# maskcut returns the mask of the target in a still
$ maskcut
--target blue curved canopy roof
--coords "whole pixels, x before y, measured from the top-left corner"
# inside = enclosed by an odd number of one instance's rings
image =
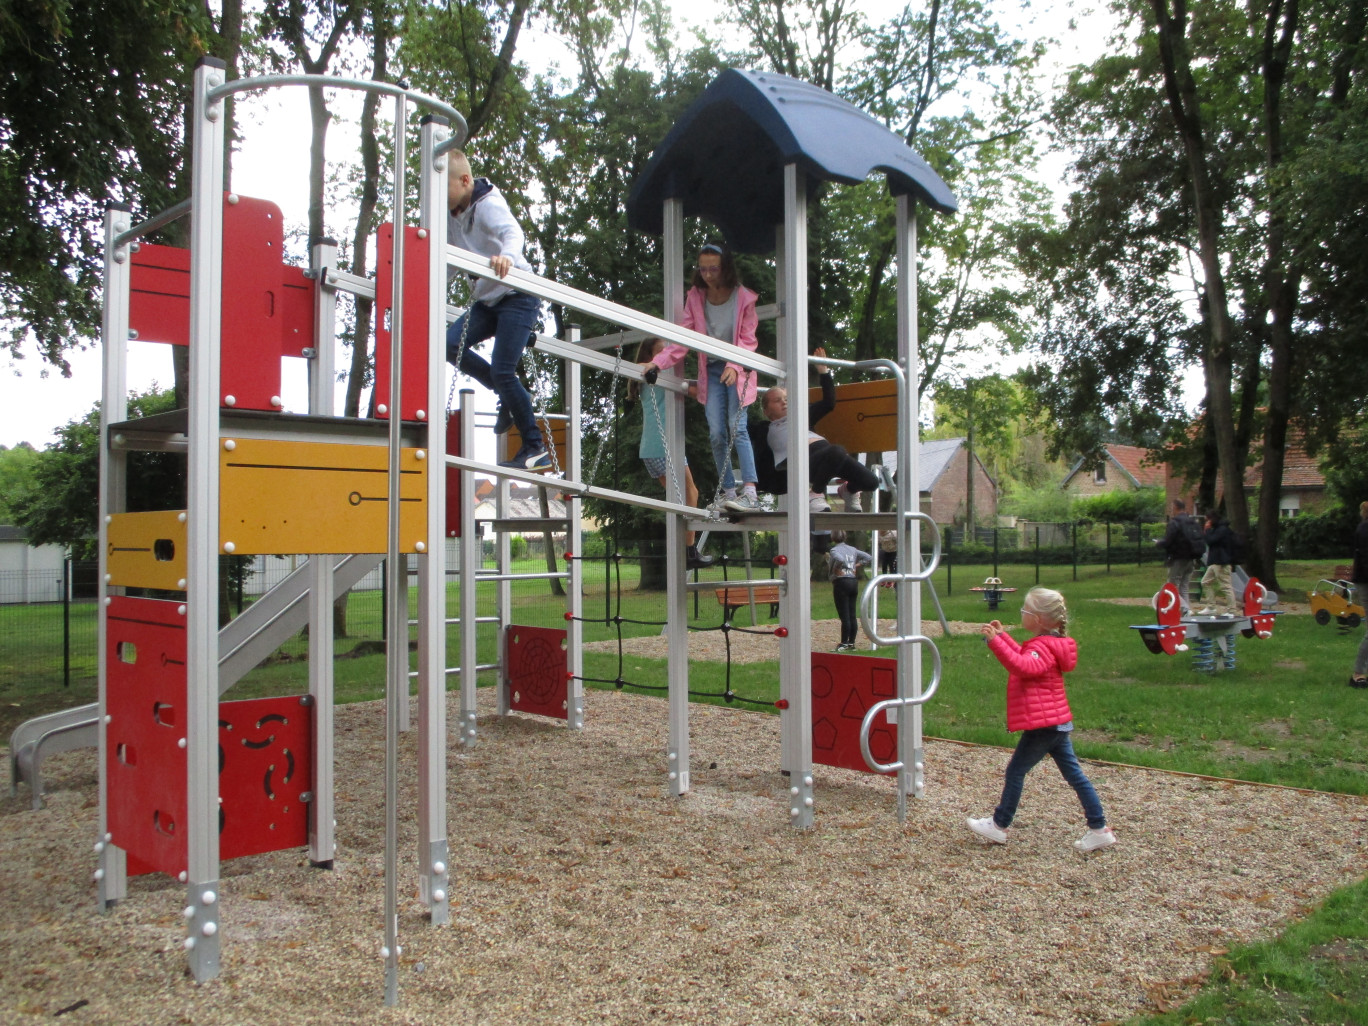
[[[817,86],[782,75],[731,69],[724,71],[684,113],[654,153],[633,188],[627,204],[629,226],[655,235],[663,232],[663,200],[682,199],[685,215],[703,217],[718,226],[733,250],[766,254],[775,248],[775,226],[783,222],[783,170],[788,163],[797,163],[806,173],[810,193],[821,181],[860,182],[876,171],[885,172],[893,195],[911,194],[938,212],[956,212],[957,201],[940,177],[902,139],[865,112]]]

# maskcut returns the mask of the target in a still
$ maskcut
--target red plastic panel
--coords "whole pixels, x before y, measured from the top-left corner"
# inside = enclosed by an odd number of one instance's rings
[[[185,735],[186,657],[185,620],[176,602],[114,596],[106,610],[107,638],[107,737],[108,823],[113,842],[129,852],[129,873],[160,871],[175,876],[185,869],[186,753],[178,744]]]
[[[1267,588],[1255,577],[1251,576],[1248,580],[1242,596],[1242,610],[1245,616],[1254,616],[1263,612],[1263,602],[1268,593]]]
[[[190,254],[188,249],[150,244],[143,244],[132,256],[130,275],[129,324],[139,340],[180,345],[189,345],[189,272]]]
[[[312,790],[313,708],[296,696],[238,701],[220,704],[220,793],[222,800],[220,858],[227,859],[308,844],[308,808],[301,795]]]
[[[461,482],[463,471],[458,468],[447,466],[446,471],[446,532],[448,537],[459,538],[461,534]],[[454,413],[448,417],[446,428],[446,453],[450,455],[462,456],[460,418]]]
[[[870,772],[861,754],[859,736],[864,714],[874,703],[897,696],[897,660],[892,659],[815,652],[811,654],[813,745],[813,761],[819,764]],[[875,759],[883,763],[897,761],[897,726],[882,716],[877,718],[870,735],[870,750]]]
[[[567,630],[511,625],[506,629],[506,654],[510,708],[519,711],[568,720],[568,661]]]
[[[244,409],[275,410],[272,398],[280,395],[280,357],[301,357],[303,349],[314,345],[314,283],[301,269],[283,264],[283,223],[279,208],[269,201],[240,197],[232,204],[225,193],[223,222],[221,348],[221,393],[223,404]],[[189,250],[144,243],[132,257],[129,323],[140,340],[185,345],[189,342]]]
[[[427,411],[428,282],[429,245],[426,237],[420,238],[416,227],[405,227],[403,328],[404,338],[401,401],[401,418],[409,421],[425,419],[436,411]],[[377,407],[388,403],[390,391],[390,320],[393,301],[393,224],[381,224],[377,237],[375,393]],[[418,410],[424,410],[425,418],[417,417]]]
[[[1175,627],[1181,622],[1182,614],[1180,597],[1176,585],[1167,581],[1154,598],[1153,602],[1158,618],[1159,624],[1166,627]]]

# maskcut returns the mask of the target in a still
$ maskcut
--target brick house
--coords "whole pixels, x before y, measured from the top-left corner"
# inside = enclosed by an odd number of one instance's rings
[[[1289,429],[1285,446],[1283,471],[1279,501],[1279,516],[1288,519],[1304,513],[1321,512],[1328,504],[1325,479],[1317,461],[1306,453],[1303,433],[1295,429]],[[1166,481],[1166,498],[1170,501],[1181,496],[1193,509],[1196,497],[1196,486],[1175,475]],[[1253,502],[1261,483],[1263,466],[1261,461],[1246,469],[1244,476],[1244,490],[1254,515]],[[1217,499],[1223,494],[1223,480],[1217,479]]]
[[[1105,446],[1101,449],[1102,462],[1089,471],[1084,469],[1085,460],[1080,458],[1067,473],[1061,485],[1062,489],[1080,496],[1092,496],[1120,490],[1125,491],[1137,490],[1144,487],[1165,487],[1167,478],[1166,462],[1152,462],[1153,452],[1141,447],[1117,444]]]
[[[964,438],[921,441],[919,452],[919,503],[921,511],[930,515],[937,524],[946,525],[965,522],[967,514],[967,504],[969,453]],[[975,520],[980,523],[993,523],[997,515],[999,489],[976,454],[974,460],[974,494]]]

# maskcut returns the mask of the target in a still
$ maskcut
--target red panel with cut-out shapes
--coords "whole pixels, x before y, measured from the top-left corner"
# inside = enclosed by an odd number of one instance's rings
[[[813,652],[811,656],[813,745],[813,761],[819,764],[869,772],[860,749],[860,729],[865,713],[875,702],[897,697],[897,663],[895,659]],[[896,761],[898,727],[884,715],[876,719],[870,733],[870,751],[881,764]]]

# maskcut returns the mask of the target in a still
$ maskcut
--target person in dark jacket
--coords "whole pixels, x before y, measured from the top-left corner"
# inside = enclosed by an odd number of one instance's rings
[[[822,398],[809,406],[808,431],[809,454],[810,508],[813,512],[826,512],[829,508],[825,499],[827,484],[834,479],[842,479],[844,483],[838,490],[849,512],[862,512],[858,499],[859,492],[878,490],[892,490],[892,481],[882,464],[872,471],[840,446],[830,442],[815,431],[816,424],[836,406],[835,386],[829,368],[819,365],[818,369]],[[787,493],[787,473],[784,467],[787,457],[787,390],[780,386],[773,386],[767,390],[762,400],[762,409],[767,421],[749,421],[748,429],[755,454],[755,463],[760,489],[776,494]],[[820,347],[814,350],[814,357],[826,356]]]
[[[1360,504],[1361,521],[1355,531],[1353,544],[1354,550],[1352,577],[1356,603],[1362,606],[1368,599],[1368,500]],[[1353,687],[1368,688],[1368,627],[1359,646],[1350,683]]]
[[[1176,497],[1173,502],[1173,514],[1169,521],[1164,537],[1155,543],[1166,552],[1167,581],[1173,584],[1179,595],[1182,615],[1189,615],[1191,611],[1189,597],[1190,583],[1197,560],[1202,555],[1202,551],[1196,551],[1190,537],[1202,528],[1195,516],[1187,513],[1185,500]]]
[[[1238,611],[1231,578],[1235,537],[1231,529],[1215,512],[1206,514],[1204,537],[1207,549],[1207,568],[1201,580],[1204,596],[1208,596],[1208,606],[1198,611],[1198,615],[1215,615],[1227,618],[1234,617]]]

